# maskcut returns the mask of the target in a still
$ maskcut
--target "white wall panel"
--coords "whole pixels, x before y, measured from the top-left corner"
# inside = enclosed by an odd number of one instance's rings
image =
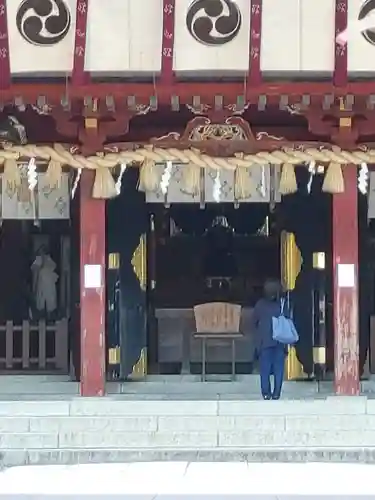
[[[31,0],[8,0],[7,5],[8,30],[11,74],[63,74],[71,71],[73,63],[74,41],[76,9],[76,0],[48,0],[40,1],[36,11]]]
[[[160,72],[163,24],[163,0],[90,0],[88,20],[88,34],[86,52],[86,69],[91,72],[104,73],[149,73]]]
[[[300,35],[299,39],[301,54],[301,61],[299,70],[304,72],[321,73],[333,73],[334,69],[335,49],[335,0],[300,0]]]
[[[207,10],[203,7],[211,5],[205,0],[176,0],[175,23],[174,70],[178,72],[209,74],[243,73],[248,71],[249,60],[250,18],[251,0],[236,0],[236,2],[228,2],[228,0],[217,0],[217,2],[211,3],[212,11]],[[233,4],[236,8],[230,16],[229,4]],[[195,15],[189,16],[195,8]]]
[[[299,0],[285,0],[281,1],[267,0],[263,0],[262,13],[261,65],[261,72],[286,72],[297,71],[300,66],[300,47],[298,43],[299,35]]]
[[[272,0],[263,0],[262,34],[261,49],[261,70],[266,73],[290,72],[292,73],[309,72],[317,74],[322,73],[332,73],[334,66],[334,38],[335,0],[285,0],[279,3]]]

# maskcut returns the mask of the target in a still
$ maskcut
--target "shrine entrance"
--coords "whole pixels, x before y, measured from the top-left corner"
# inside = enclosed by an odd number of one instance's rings
[[[245,334],[237,351],[236,372],[246,374],[255,372],[253,342],[249,325],[252,307],[261,295],[264,281],[268,278],[280,279],[290,295],[301,340],[296,349],[292,349],[287,361],[287,374],[290,379],[318,376],[323,379],[333,368],[332,309],[332,261],[331,196],[322,192],[323,175],[311,176],[306,167],[296,167],[298,189],[295,194],[278,199],[273,198],[272,183],[265,201],[261,199],[246,203],[232,203],[210,200],[204,203],[168,203],[152,194],[139,191],[139,171],[135,168],[128,169],[123,176],[121,195],[108,204],[108,261],[107,284],[109,309],[107,317],[108,347],[108,370],[110,378],[143,377],[147,374],[180,374],[184,364],[192,375],[202,370],[199,342],[191,338],[195,328],[193,308],[196,304],[220,301],[242,305],[241,325]],[[230,351],[219,342],[210,355],[209,373],[229,373]],[[131,213],[131,225],[121,215]],[[184,359],[187,351],[185,337],[189,339],[188,360]]]
[[[71,240],[72,234],[70,218],[69,174],[63,174],[61,180],[54,189],[44,184],[44,174],[38,174],[38,184],[32,190],[28,185],[27,168],[18,187],[12,187],[8,180],[1,178],[0,245],[0,372],[61,373],[69,373],[68,329],[71,307]]]

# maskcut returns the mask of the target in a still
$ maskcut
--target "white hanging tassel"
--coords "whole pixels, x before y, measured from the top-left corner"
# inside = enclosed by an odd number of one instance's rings
[[[213,191],[213,197],[215,201],[215,202],[220,203],[221,197],[221,191],[222,187],[220,177],[220,171],[218,170],[215,177]]]
[[[315,161],[312,161],[309,165],[308,170],[310,174],[309,180],[307,186],[307,190],[310,195],[311,191],[313,179],[313,178],[316,172],[316,165]]]
[[[358,178],[358,187],[359,191],[363,194],[367,194],[368,188],[369,175],[369,171],[368,167],[366,163],[362,163],[359,171]]]
[[[79,168],[76,175],[72,189],[71,196],[72,199],[74,199],[79,183],[82,174],[82,170],[83,169]]]
[[[37,184],[37,168],[35,160],[35,158],[31,158],[28,164],[27,168],[27,172],[28,184],[30,191],[34,191],[35,188]]]
[[[118,196],[121,192],[122,179],[125,172],[127,168],[127,164],[123,163],[121,164],[121,168],[119,176],[115,184],[115,187],[118,194]]]
[[[173,163],[170,161],[166,161],[166,166],[162,175],[162,176],[160,184],[160,188],[164,196],[167,194],[169,185],[171,179],[172,173]]]

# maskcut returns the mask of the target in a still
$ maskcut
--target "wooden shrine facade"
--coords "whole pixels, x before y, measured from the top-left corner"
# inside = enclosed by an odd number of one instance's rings
[[[372,30],[358,26],[345,43],[336,44],[336,35],[345,32],[349,21],[355,23],[369,14],[368,2],[357,0],[319,0],[276,5],[272,0],[147,0],[147,6],[133,0],[111,0],[112,10],[101,0],[42,0],[37,10],[26,1],[0,0],[0,118],[3,144],[0,155],[4,175],[14,179],[18,162],[35,158],[46,162],[51,173],[71,168],[80,179],[81,341],[81,393],[87,397],[105,394],[105,199],[116,195],[120,165],[141,167],[145,174],[155,164],[171,162],[194,168],[250,171],[256,165],[267,165],[280,171],[279,192],[285,195],[296,190],[293,165],[320,163],[326,170],[325,189],[333,194],[333,227],[335,382],[337,394],[359,394],[358,348],[358,254],[357,171],[364,164],[375,164],[375,93],[372,81],[375,70]],[[240,136],[198,137],[192,133],[203,126],[239,130]],[[89,265],[100,266],[101,278],[96,288],[86,288],[83,269]],[[340,287],[337,272],[341,264],[354,265],[354,281],[350,286]],[[20,133],[15,124],[23,126],[25,134]]]
[[[263,111],[248,105],[237,115],[220,108],[199,113],[186,107],[177,111],[159,109],[155,111],[147,110],[130,117],[130,113],[112,113],[110,121],[107,107],[105,113],[94,100],[89,103],[77,102],[71,111],[58,107],[51,110],[49,114],[41,115],[29,105],[20,111],[15,105],[4,108],[3,123],[15,116],[25,127],[25,133],[12,142],[5,141],[0,152],[0,160],[3,164],[3,179],[17,167],[18,162],[36,158],[48,164],[47,174],[59,172],[70,167],[80,184],[81,330],[81,386],[83,395],[102,395],[105,391],[105,269],[106,265],[105,248],[106,221],[105,214],[105,200],[117,195],[122,166],[141,169],[141,179],[145,191],[153,192],[161,181],[162,173],[169,163],[179,164],[186,173],[195,169],[239,173],[247,178],[251,177],[257,169],[265,166],[278,174],[275,192],[284,196],[297,190],[294,166],[303,164],[307,167],[313,163],[323,166],[325,170],[323,189],[333,194],[333,240],[335,283],[335,345],[336,391],[341,394],[357,394],[359,390],[358,355],[358,256],[357,171],[365,164],[371,165],[375,154],[371,138],[373,113],[366,105],[364,111],[355,107],[346,110],[343,99],[333,101],[330,111],[310,106],[305,109],[281,110],[277,107]],[[337,271],[342,263],[354,266],[354,286],[339,287]],[[84,276],[85,266],[100,266],[100,281],[95,288],[87,287]],[[245,183],[237,202],[253,196],[251,185]],[[47,145],[43,139],[48,133],[51,140]],[[163,166],[158,174],[154,171],[157,165]],[[191,186],[192,190],[200,190],[199,186]],[[250,120],[259,123],[254,128]],[[283,136],[273,134],[285,131]],[[39,120],[39,128],[33,125]],[[32,145],[29,130],[33,135]],[[158,137],[153,136],[159,130]]]

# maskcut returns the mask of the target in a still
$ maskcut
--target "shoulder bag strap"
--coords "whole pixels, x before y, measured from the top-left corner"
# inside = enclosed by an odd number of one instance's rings
[[[280,314],[283,315],[284,313],[285,299],[283,298],[281,298],[280,303]]]

